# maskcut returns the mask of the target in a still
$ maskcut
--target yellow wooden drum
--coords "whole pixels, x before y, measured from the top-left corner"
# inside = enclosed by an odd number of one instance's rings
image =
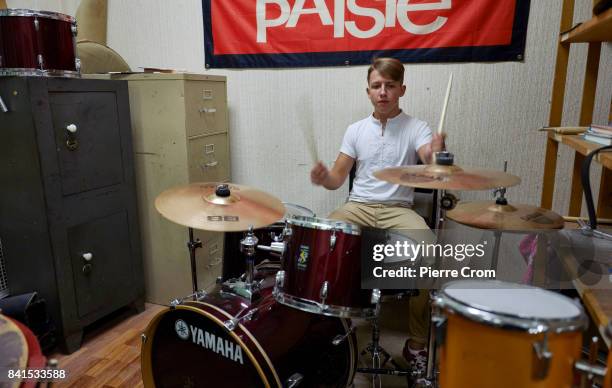
[[[573,364],[580,356],[582,341],[582,330],[587,326],[587,319],[581,306],[565,296],[539,288],[497,281],[464,280],[451,282],[444,286],[433,300],[439,314],[438,318],[444,323],[438,333],[440,352],[440,388],[518,388],[571,387],[574,379]]]

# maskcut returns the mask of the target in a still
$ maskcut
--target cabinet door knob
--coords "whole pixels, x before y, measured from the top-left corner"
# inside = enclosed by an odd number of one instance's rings
[[[66,146],[68,150],[73,151],[77,149],[78,147],[78,141],[76,135],[77,130],[77,126],[74,124],[70,124],[66,126]]]
[[[209,162],[205,163],[205,167],[214,167],[218,165],[218,161],[211,161],[213,162]]]
[[[91,261],[93,258],[93,254],[89,252],[82,254],[82,258],[86,261]]]
[[[91,273],[92,269],[92,265],[90,264],[85,264],[82,269],[83,274],[88,275]]]

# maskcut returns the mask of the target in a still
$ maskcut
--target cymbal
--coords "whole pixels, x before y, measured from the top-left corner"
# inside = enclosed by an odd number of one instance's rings
[[[161,193],[155,200],[155,207],[162,216],[175,223],[197,229],[223,232],[248,230],[249,227],[258,228],[269,225],[283,217],[285,209],[281,201],[273,196],[264,192],[248,186],[233,184],[209,183],[196,183],[172,188]],[[217,189],[224,185],[226,189]]]
[[[471,202],[459,203],[455,209],[446,212],[447,217],[459,223],[483,229],[495,229],[509,231],[522,231],[534,229],[546,230],[559,229],[564,227],[564,218],[552,211],[545,209],[533,206],[521,204],[514,204],[500,205],[495,203],[495,201],[475,201]]]
[[[492,189],[500,187],[509,187],[520,184],[521,179],[516,176],[495,170],[476,168],[464,168],[454,165],[443,165],[431,164],[429,165],[415,165],[387,168],[375,172],[374,175],[377,179],[404,186],[432,189],[455,190],[483,190]]]

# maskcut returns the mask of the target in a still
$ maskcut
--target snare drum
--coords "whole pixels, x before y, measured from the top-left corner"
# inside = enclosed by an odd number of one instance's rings
[[[443,332],[437,336],[441,339],[440,368],[440,388],[483,388],[487,387],[528,388],[543,387],[568,388],[573,387],[574,375],[573,364],[580,358],[582,342],[582,330],[586,328],[587,320],[582,307],[565,296],[539,288],[497,281],[464,280],[451,282],[445,285],[434,300],[434,305],[441,309],[442,316],[436,317],[445,321]]]
[[[361,290],[361,232],[357,225],[334,220],[311,217],[295,216],[288,220],[291,230],[291,235],[281,265],[282,271],[278,271],[274,292],[276,300],[284,304],[304,311],[331,316],[344,317],[370,317],[376,314],[375,304],[380,296],[379,290]]]
[[[286,387],[290,386],[309,387],[345,387],[351,384],[356,366],[356,345],[354,333],[347,335],[349,328],[345,320],[306,313],[277,303],[270,294],[273,277],[264,282],[259,299],[253,302],[231,293],[223,293],[218,290],[199,300],[180,303],[161,312],[150,322],[144,334],[141,355],[143,381],[146,387]]]
[[[45,76],[79,77],[79,61],[76,57],[76,21],[72,16],[52,12],[23,9],[1,9],[0,14],[0,75]]]

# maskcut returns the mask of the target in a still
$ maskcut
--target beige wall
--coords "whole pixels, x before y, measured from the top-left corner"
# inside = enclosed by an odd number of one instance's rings
[[[433,128],[437,125],[449,73],[454,72],[453,92],[447,114],[448,147],[456,154],[456,163],[466,166],[500,168],[507,159],[510,171],[524,179],[520,186],[509,190],[510,200],[539,205],[545,135],[535,130],[547,124],[561,5],[561,0],[532,0],[524,63],[406,64],[408,91],[401,104],[405,111],[429,122]],[[346,187],[332,193],[311,186],[308,177],[311,162],[302,129],[313,127],[321,158],[330,163],[335,159],[346,125],[371,113],[365,93],[365,66],[354,67],[265,70],[211,70],[206,73],[226,75],[228,79],[233,182],[259,187],[286,201],[301,204],[323,215],[342,203],[347,193]],[[181,69],[205,73],[201,1],[197,0],[133,0],[127,1],[109,0],[108,45],[120,53],[134,70],[144,66]],[[564,123],[576,124],[587,45],[573,45]],[[607,42],[603,47],[595,120],[603,123],[607,119],[612,89],[612,46]],[[572,154],[566,147],[561,147],[554,208],[559,212],[566,214]],[[590,17],[591,0],[576,0],[575,21]],[[490,198],[488,192],[461,194],[463,198]],[[9,1],[9,7],[19,3],[57,4],[57,1]],[[62,1],[64,8],[75,1]],[[310,102],[303,111],[303,101]]]

